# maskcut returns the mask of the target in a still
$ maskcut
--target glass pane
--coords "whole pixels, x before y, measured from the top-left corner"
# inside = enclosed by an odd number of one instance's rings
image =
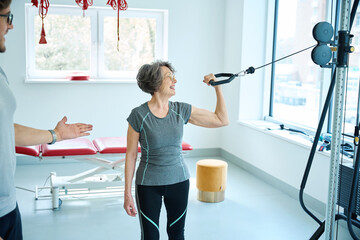
[[[359,52],[353,52],[355,53],[350,55],[349,67],[348,78],[346,97],[345,104],[345,128],[344,132],[348,134],[353,135],[354,131],[354,127],[356,123],[357,113],[358,96],[359,74]]]
[[[90,17],[59,15],[47,15],[44,22],[47,44],[39,44],[41,29],[42,25],[40,16],[36,16],[34,19],[35,43],[35,66],[36,70],[67,71],[90,71],[91,38],[91,28]]]
[[[354,36],[352,39],[351,45],[355,47],[355,51],[349,55],[349,65],[348,78],[346,100],[345,113],[345,133],[353,135],[357,119],[357,112],[359,85],[359,81],[360,73],[359,69],[360,61],[360,37],[359,39],[360,31],[360,10],[357,8],[357,13],[354,20],[351,32]]]
[[[320,67],[314,64],[311,59],[311,48],[307,51],[300,53],[278,62],[275,66],[274,92],[273,105],[273,112],[272,116],[281,119],[298,124],[314,128],[317,126],[318,121],[322,72]],[[315,24],[325,19],[325,0],[296,0],[291,1],[285,0],[279,0],[278,24],[276,48],[276,59],[280,58],[316,44],[316,42],[313,38],[312,34],[312,30]]]
[[[119,52],[117,49],[118,40],[117,33],[117,17],[104,17],[104,50],[105,70],[110,71],[137,71],[139,67],[146,63],[149,63],[155,60],[155,53],[156,19],[136,18],[120,18],[119,28],[120,32]]]

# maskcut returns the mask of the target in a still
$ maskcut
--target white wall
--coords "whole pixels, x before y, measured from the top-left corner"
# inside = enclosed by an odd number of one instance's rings
[[[27,0],[14,0],[10,8],[14,14],[14,29],[10,30],[6,38],[7,50],[5,54],[0,54],[0,65],[7,74],[13,91],[16,96],[18,105],[14,120],[19,123],[39,128],[53,128],[63,115],[67,115],[70,122],[84,122],[91,123],[95,126],[91,137],[112,136],[126,135],[127,127],[126,119],[132,108],[150,99],[150,95],[144,93],[138,88],[136,83],[129,84],[91,84],[87,83],[63,84],[25,84],[25,31],[24,27],[25,19],[24,4],[31,2]],[[169,53],[168,58],[177,71],[177,95],[171,100],[188,102],[198,107],[211,109],[215,108],[215,97],[214,90],[202,83],[203,76],[208,73],[221,71],[223,66],[223,47],[224,5],[222,0],[173,1],[161,0],[128,0],[129,8],[169,9]],[[219,145],[218,134],[219,130],[198,128],[190,125],[185,131],[184,140],[188,141],[196,148],[215,147]],[[63,0],[56,0],[49,3],[76,5],[75,1]],[[108,0],[96,0],[94,5],[104,7]]]

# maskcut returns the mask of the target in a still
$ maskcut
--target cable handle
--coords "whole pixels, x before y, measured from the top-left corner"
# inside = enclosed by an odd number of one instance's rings
[[[255,68],[253,67],[249,67],[247,70],[243,71],[240,72],[235,74],[229,73],[221,73],[215,74],[216,79],[217,78],[224,77],[228,77],[228,78],[223,80],[217,81],[216,82],[212,80],[210,81],[209,82],[210,85],[214,86],[222,84],[225,84],[230,82],[236,77],[241,76],[245,76],[247,74],[251,74],[255,72]]]
[[[215,74],[216,79],[217,78],[226,77],[228,78],[223,80],[218,81],[210,80],[209,83],[210,85],[214,86],[228,83],[232,81],[237,75],[236,74],[228,73],[217,73],[219,74]]]

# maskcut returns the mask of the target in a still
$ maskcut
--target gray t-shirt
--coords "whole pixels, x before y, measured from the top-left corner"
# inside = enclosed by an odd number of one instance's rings
[[[16,164],[15,143],[14,130],[14,126],[13,122],[14,114],[16,107],[16,103],[15,98],[9,87],[9,84],[6,76],[0,66],[0,217],[4,216],[16,208],[16,192],[15,188],[14,179]]]
[[[178,183],[187,180],[190,176],[182,154],[182,146],[183,128],[190,118],[191,110],[191,105],[185,103],[175,102],[169,102],[169,111],[166,117],[159,118],[152,114],[147,102],[132,110],[127,120],[134,130],[140,134],[139,140],[141,148],[141,156],[139,165],[136,174],[136,179],[135,183],[139,185],[166,185]]]

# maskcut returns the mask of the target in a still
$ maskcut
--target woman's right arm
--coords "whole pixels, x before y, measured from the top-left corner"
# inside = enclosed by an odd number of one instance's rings
[[[225,126],[229,124],[229,120],[225,100],[220,85],[214,86],[217,99],[215,111],[214,112],[204,109],[197,108],[194,106],[192,106],[191,111],[189,122],[192,124],[199,126],[210,128],[220,127]],[[209,74],[204,77],[203,82],[210,86],[210,80],[216,81],[216,78],[214,74]]]
[[[130,123],[128,127],[127,138],[127,148],[125,162],[125,180],[124,203],[124,208],[128,215],[132,216],[136,216],[137,213],[131,191],[132,187],[132,182],[134,175],[138,151],[139,133],[134,130],[131,126]]]

